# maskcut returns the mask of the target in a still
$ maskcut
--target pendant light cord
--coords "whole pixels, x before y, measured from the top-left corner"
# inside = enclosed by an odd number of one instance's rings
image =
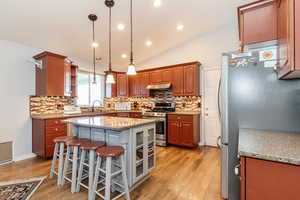
[[[109,9],[109,72],[111,72],[112,71],[111,66],[112,68],[111,57],[111,6]]]
[[[95,60],[96,54],[95,56],[96,52],[95,54],[96,48],[97,47],[93,47],[93,60],[94,74],[93,81],[95,84],[96,80],[96,74],[95,70],[96,66],[95,67],[96,63],[96,58]],[[94,20],[92,24],[93,30],[93,43],[95,43],[95,33]]]
[[[133,13],[132,4],[132,0],[130,0],[130,19],[131,33],[131,51],[130,64],[133,64]]]

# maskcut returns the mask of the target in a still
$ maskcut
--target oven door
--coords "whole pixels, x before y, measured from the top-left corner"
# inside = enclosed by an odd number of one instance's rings
[[[144,116],[143,118],[146,119],[154,119],[158,120],[156,122],[156,139],[159,140],[164,140],[165,142],[166,138],[166,120],[163,118],[147,117]]]

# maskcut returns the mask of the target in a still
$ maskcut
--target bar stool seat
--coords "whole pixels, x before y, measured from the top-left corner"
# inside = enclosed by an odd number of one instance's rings
[[[57,137],[52,141],[55,143],[55,147],[54,149],[52,163],[50,173],[50,177],[51,179],[54,175],[55,173],[57,176],[57,185],[61,185],[62,180],[63,168],[63,158],[65,154],[64,152],[65,148],[65,143],[70,140],[74,139],[74,137],[70,136],[59,136],[61,137]],[[56,163],[58,157],[59,162],[57,171],[55,170],[56,168]]]
[[[105,146],[105,142],[97,141],[92,141],[90,142],[86,142],[81,145],[80,149],[83,150],[96,150],[101,147],[104,147]]]
[[[79,147],[83,144],[90,141],[88,139],[84,139],[74,138],[73,139],[66,141],[67,151],[65,158],[65,161],[63,170],[62,185],[64,185],[65,181],[66,180],[70,182],[71,182],[71,191],[72,193],[76,192],[76,186],[77,174],[78,164],[79,158],[78,160],[79,154]],[[69,172],[68,173],[69,164],[72,163],[72,170]],[[71,178],[68,178],[67,174],[72,173]],[[72,154],[71,152],[72,150]]]
[[[95,173],[94,180],[91,197],[90,200],[94,200],[96,195],[101,197],[101,198],[106,200],[110,200],[111,194],[111,187],[114,183],[114,185],[118,186],[118,190],[120,194],[112,199],[117,199],[124,195],[127,200],[130,200],[130,197],[128,185],[126,173],[126,164],[124,158],[124,148],[120,146],[106,146],[96,150],[97,156],[97,161]],[[120,160],[121,166],[116,165],[116,166],[112,164],[112,159]],[[103,158],[106,160],[106,166],[102,168],[101,165]],[[103,186],[98,189],[98,185],[101,183]],[[104,190],[104,195],[100,193]]]
[[[121,155],[124,154],[124,148],[123,148],[119,146],[106,146],[102,148],[99,148],[96,152],[98,153],[96,154],[100,156],[101,157],[116,157]]]
[[[53,141],[55,143],[62,142],[66,142],[73,139],[76,139],[76,137],[70,136],[58,136],[60,137],[56,137]]]
[[[87,142],[91,141],[87,139],[82,139],[74,138],[70,140],[68,140],[66,141],[66,145],[69,146],[73,147],[76,146],[82,146],[80,145],[86,142]]]
[[[79,192],[81,186],[87,189],[88,189],[89,200],[91,197],[92,193],[93,181],[94,175],[95,161],[96,150],[101,147],[105,146],[105,142],[97,141],[91,141],[89,142],[83,142],[80,147],[81,153],[80,160],[80,164],[78,173],[77,182],[76,192]],[[81,181],[88,178],[88,185],[85,184]]]

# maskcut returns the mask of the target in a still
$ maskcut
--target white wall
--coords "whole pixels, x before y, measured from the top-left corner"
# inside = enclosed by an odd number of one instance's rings
[[[220,28],[212,32],[207,33],[203,35],[200,35],[195,38],[168,50],[163,52],[156,56],[144,61],[141,64],[140,62],[138,70],[143,69],[163,66],[176,64],[194,61],[200,61],[203,67],[219,67],[221,62],[221,54],[225,52],[237,50],[238,48],[238,36],[237,29],[236,25],[232,24]]]
[[[34,55],[40,51],[36,49],[11,42],[0,40],[0,92],[1,96],[0,101],[0,142],[10,141],[14,141],[14,159],[19,160],[34,156],[32,153],[31,128],[31,120],[29,112],[29,95],[33,95],[35,92],[35,72],[33,64],[27,61],[29,59]]]
[[[8,41],[0,40],[0,118],[0,142],[13,141],[14,143],[14,160],[21,160],[35,156],[32,152],[32,123],[29,110],[29,96],[35,94],[35,71],[34,64],[28,61],[35,55],[39,53],[43,50]],[[88,67],[89,63],[70,58],[81,66]]]

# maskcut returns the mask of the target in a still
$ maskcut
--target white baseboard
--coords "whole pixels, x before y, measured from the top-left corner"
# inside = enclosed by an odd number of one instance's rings
[[[28,159],[36,157],[37,155],[33,153],[29,153],[31,154],[27,154],[19,156],[15,156],[13,161],[15,162]]]

